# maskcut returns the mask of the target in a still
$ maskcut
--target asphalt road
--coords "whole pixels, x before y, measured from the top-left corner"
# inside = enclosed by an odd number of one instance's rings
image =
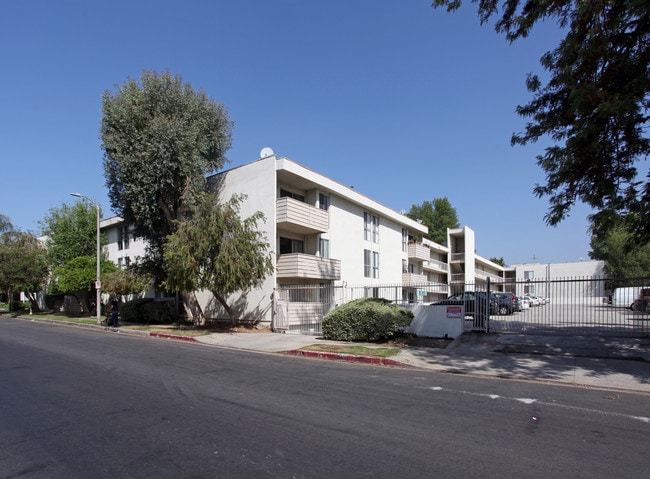
[[[305,478],[512,477],[543,478],[646,477],[650,439],[650,398],[646,395],[563,387],[536,383],[481,379],[420,371],[242,352],[194,344],[15,320],[0,320],[0,477],[5,478],[263,478]]]

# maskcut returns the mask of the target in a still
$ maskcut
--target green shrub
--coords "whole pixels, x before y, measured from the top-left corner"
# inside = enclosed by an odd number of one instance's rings
[[[174,322],[176,318],[173,310],[174,304],[168,301],[155,301],[151,298],[142,298],[126,302],[120,305],[119,313],[121,321],[125,322],[145,324],[166,324]]]
[[[322,327],[323,335],[325,339],[344,341],[358,341],[371,342],[385,340],[392,337],[398,332],[409,326],[413,318],[413,313],[404,308],[393,304],[388,300],[380,298],[364,298],[341,305],[326,315],[323,320]]]

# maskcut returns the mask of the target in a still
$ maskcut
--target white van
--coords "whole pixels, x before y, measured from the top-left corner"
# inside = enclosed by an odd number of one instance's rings
[[[648,287],[640,286],[638,287],[629,287],[617,288],[613,291],[612,296],[612,307],[620,307],[632,309],[635,301],[638,297],[641,289]]]

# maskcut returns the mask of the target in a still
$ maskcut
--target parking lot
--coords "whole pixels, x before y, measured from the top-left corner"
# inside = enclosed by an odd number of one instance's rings
[[[578,300],[570,303],[550,302],[544,305],[534,306],[512,314],[503,316],[491,315],[488,329],[492,332],[509,333],[519,333],[584,335],[650,337],[650,314],[642,312],[637,312],[624,308],[617,308],[592,298],[587,298],[582,301]]]

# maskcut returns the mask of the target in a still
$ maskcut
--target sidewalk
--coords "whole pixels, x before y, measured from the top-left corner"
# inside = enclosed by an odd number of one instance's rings
[[[562,336],[507,334],[480,334],[466,333],[455,339],[444,349],[416,347],[406,347],[383,363],[396,367],[410,367],[439,372],[535,381],[543,381],[597,388],[624,390],[650,393],[650,338],[607,338],[583,336]],[[314,352],[302,349],[314,344],[351,344],[346,342],[330,341],[315,336],[266,332],[246,333],[214,333],[206,336],[190,337],[124,329],[116,330],[121,334],[145,335],[165,339],[180,340],[227,348],[278,354],[289,354],[311,357],[382,364],[368,357]],[[34,321],[44,321],[52,324],[104,329],[108,332],[116,331],[111,328],[24,317],[19,319]],[[383,347],[377,344],[361,344],[368,347]]]
[[[628,390],[650,393],[650,338],[608,338],[529,335],[465,334],[455,340],[445,349],[408,347],[389,359],[399,365],[449,373],[551,382],[600,388]],[[318,337],[295,334],[263,333],[221,333],[195,338],[201,343],[224,347],[273,353],[290,353],[308,356],[325,357],[321,354],[306,354],[300,349],[313,344],[350,344],[341,342],[324,340]],[[352,358],[346,355],[328,354],[327,359],[335,358],[368,362],[367,358],[359,357]],[[382,347],[370,343],[369,347]]]

